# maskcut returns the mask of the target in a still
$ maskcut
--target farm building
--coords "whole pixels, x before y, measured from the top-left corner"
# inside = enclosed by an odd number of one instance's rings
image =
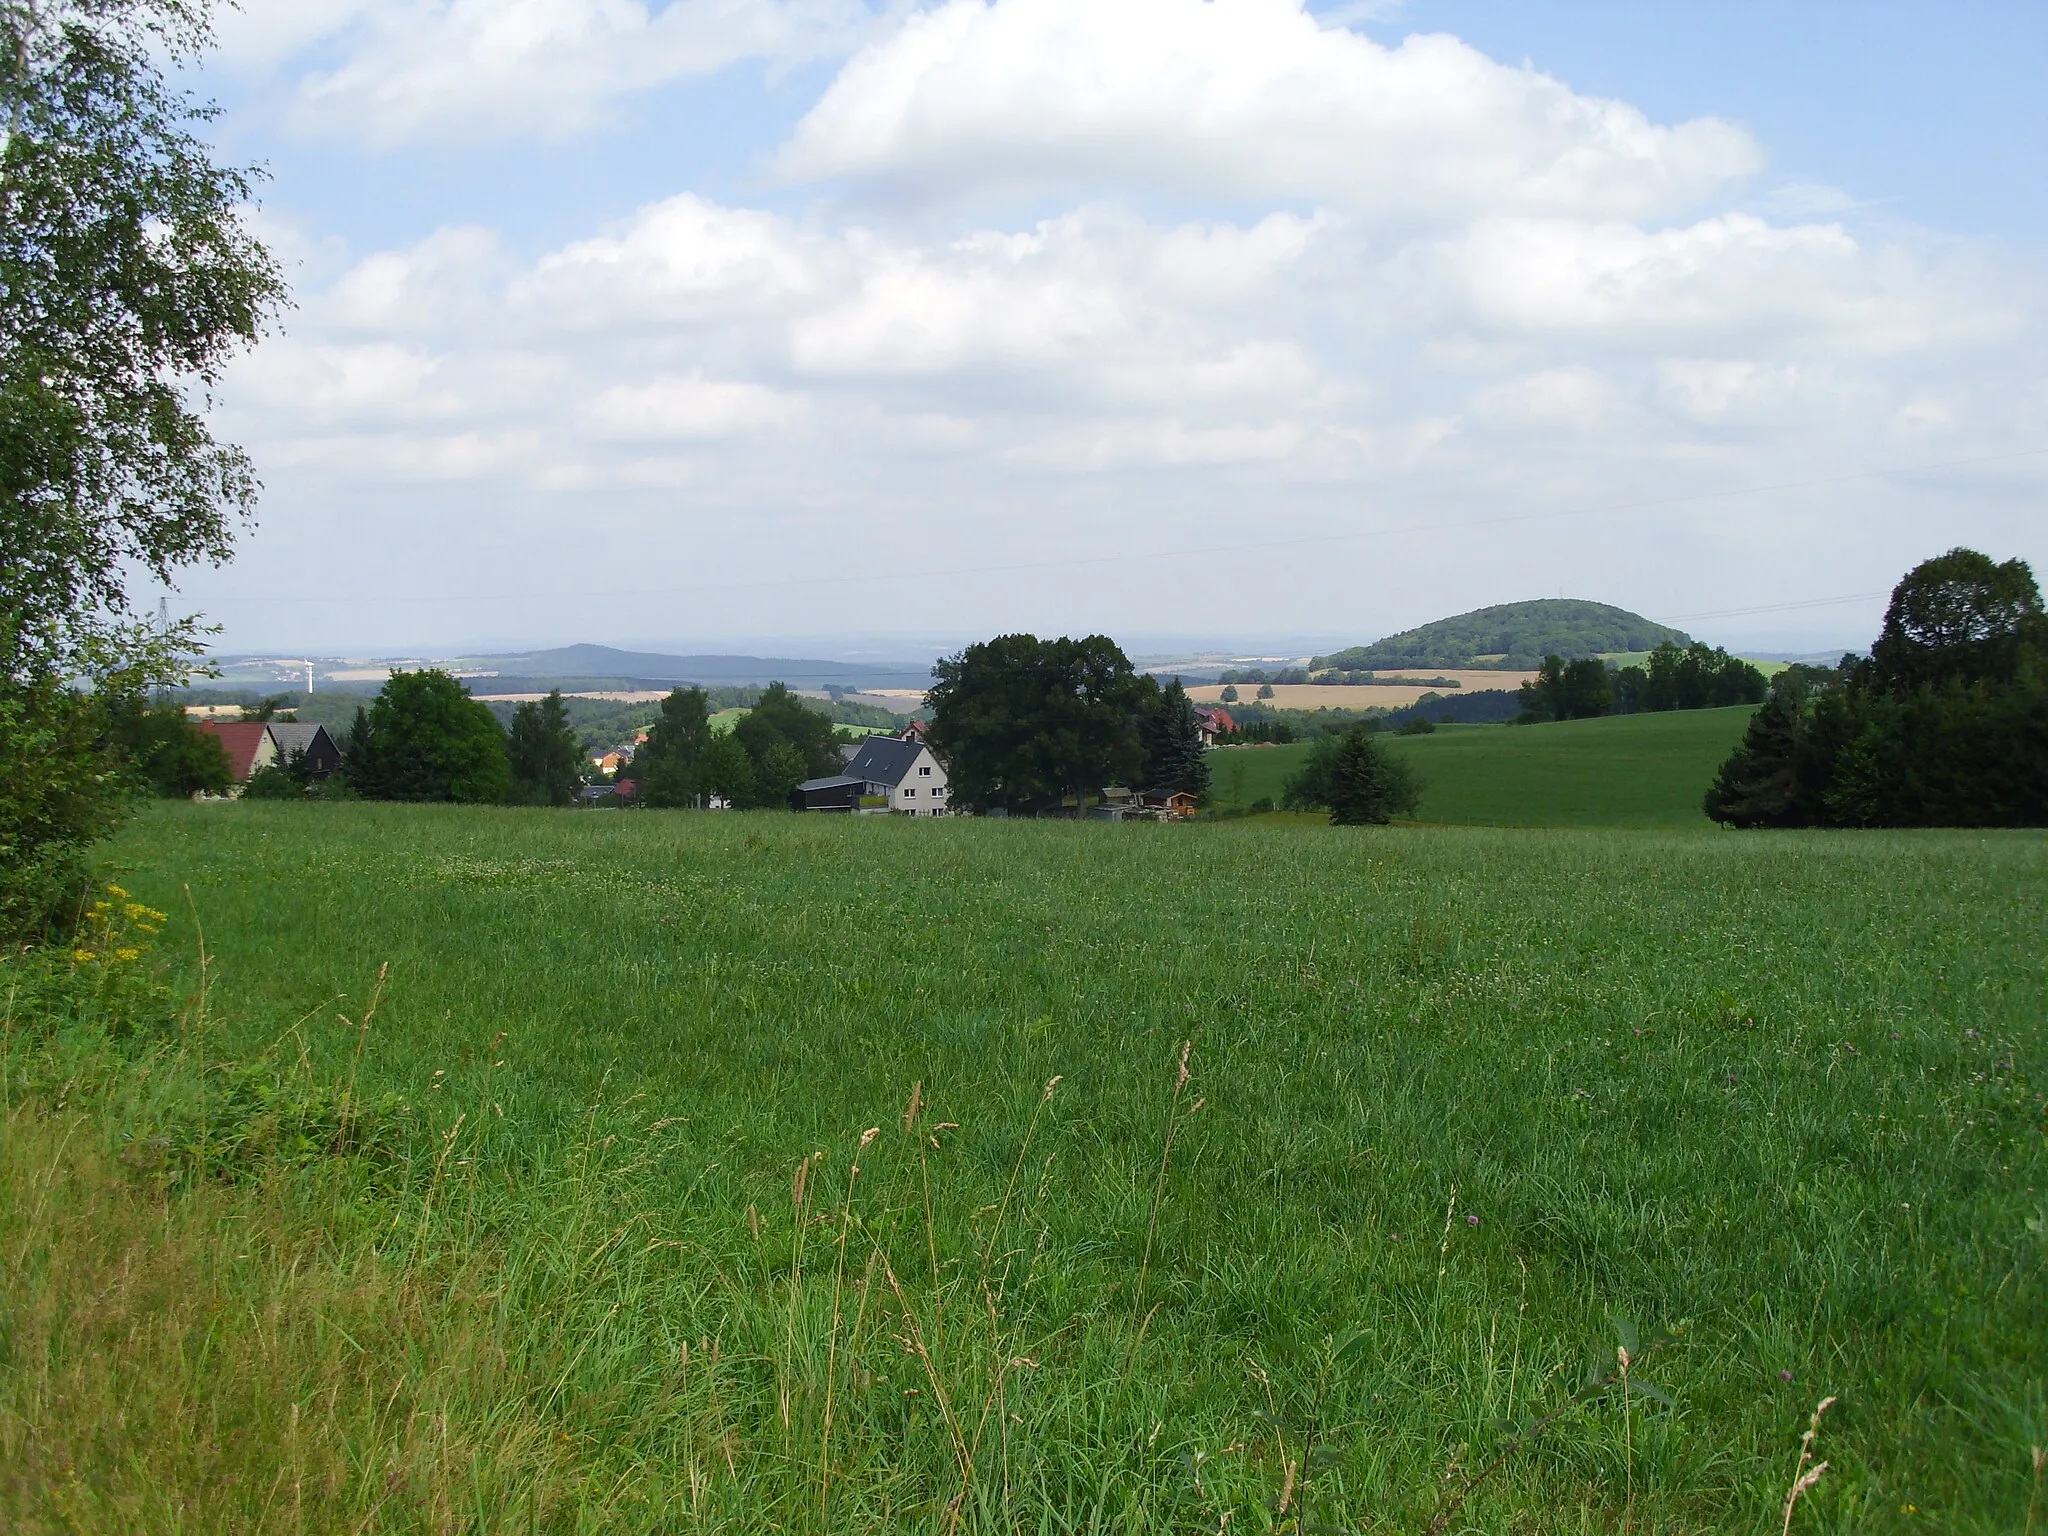
[[[1219,737],[1236,729],[1236,722],[1227,710],[1211,706],[1199,706],[1194,710],[1198,730],[1205,747],[1215,745]]]

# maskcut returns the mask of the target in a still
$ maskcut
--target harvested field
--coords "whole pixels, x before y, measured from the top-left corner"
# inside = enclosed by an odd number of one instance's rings
[[[1458,682],[1456,689],[1439,686],[1290,684],[1274,685],[1274,698],[1262,702],[1284,709],[1336,708],[1356,710],[1375,707],[1394,709],[1407,707],[1427,693],[1465,693],[1494,689],[1513,691],[1536,677],[1535,672],[1476,670],[1435,670],[1398,674],[1405,677],[1444,678]],[[1189,696],[1198,703],[1219,703],[1223,684],[1189,687]],[[1258,684],[1237,684],[1241,702],[1253,703]]]

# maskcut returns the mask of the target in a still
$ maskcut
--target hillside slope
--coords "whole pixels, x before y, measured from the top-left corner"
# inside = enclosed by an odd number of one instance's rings
[[[1708,827],[1700,802],[1716,770],[1740,740],[1751,710],[1740,706],[1726,709],[1662,712],[1539,725],[1446,727],[1428,736],[1380,738],[1413,765],[1424,784],[1418,819],[1427,823],[1524,827],[1651,828]],[[1285,782],[1301,765],[1307,745],[1224,749],[1211,754],[1213,797],[1219,808],[1281,798]]]
[[[1581,600],[1547,599],[1487,607],[1441,620],[1315,660],[1312,667],[1351,670],[1428,667],[1439,668],[1498,667],[1509,671],[1538,668],[1548,654],[1570,659],[1611,653],[1647,651],[1668,640],[1681,646],[1691,644],[1689,635],[1614,606]]]

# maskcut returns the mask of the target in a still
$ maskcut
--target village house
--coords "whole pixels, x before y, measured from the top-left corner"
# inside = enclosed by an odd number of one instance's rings
[[[1236,729],[1236,722],[1227,710],[1217,707],[1197,706],[1194,711],[1198,730],[1204,747],[1213,747],[1222,735]]]
[[[342,753],[325,726],[287,722],[196,720],[197,728],[219,740],[227,753],[236,796],[255,773],[272,766],[286,766],[296,758],[311,778],[323,779],[340,767]]]
[[[323,779],[341,767],[342,753],[328,730],[322,725],[291,722],[270,722],[268,728],[281,764],[289,764],[296,758],[312,779]]]
[[[199,729],[219,740],[226,753],[234,786],[230,793],[236,795],[254,773],[279,762],[280,754],[267,722],[202,720],[197,723]]]
[[[808,780],[797,786],[806,810],[936,816],[950,814],[949,787],[945,766],[922,741],[889,736],[872,736],[858,746],[841,774]]]

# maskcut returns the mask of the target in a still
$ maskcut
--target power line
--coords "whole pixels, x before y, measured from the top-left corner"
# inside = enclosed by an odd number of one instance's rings
[[[1888,596],[1884,591],[1829,598],[1824,598],[1684,614],[1660,616],[1659,622],[1670,623],[1692,620],[1721,618],[1850,604],[1870,601]]]
[[[225,598],[219,601],[245,603],[337,604],[492,602],[650,597],[702,592],[724,592],[924,581],[962,576],[1064,569],[1138,561],[1154,564],[1165,558],[1201,558],[1398,537],[1403,535],[1455,532],[1520,524],[1677,507],[1740,497],[1810,489],[2046,456],[2046,446],[2020,451],[1801,480],[1559,510],[1506,514],[1457,522],[1416,523],[1350,532],[1187,548],[1116,552],[1033,561],[896,572],[765,578],[753,582],[718,581],[628,589],[478,593],[299,595],[266,594]],[[1821,599],[1813,605],[1856,599]]]

